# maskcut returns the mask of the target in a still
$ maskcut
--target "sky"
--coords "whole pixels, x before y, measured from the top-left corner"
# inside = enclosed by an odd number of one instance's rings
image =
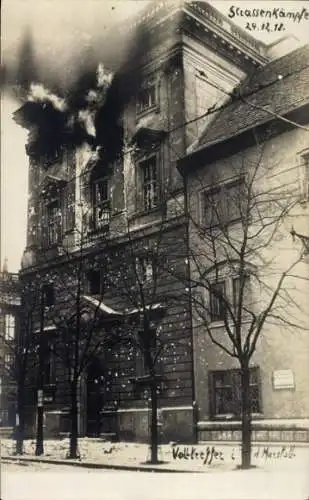
[[[77,61],[80,56],[80,46],[89,44],[97,50],[109,50],[117,46],[117,37],[122,23],[146,6],[149,0],[86,0],[88,2],[73,0],[3,0],[1,23],[2,42],[1,46],[2,60],[9,63],[16,59],[20,42],[27,28],[31,30],[37,57],[41,61],[47,60],[51,71],[57,73],[61,79],[61,71],[69,65],[72,60]],[[18,108],[18,102],[14,101],[11,96],[3,93],[1,101],[1,258],[1,267],[5,256],[8,257],[9,271],[16,272],[20,267],[20,261],[26,241],[27,182],[27,159],[25,152],[27,133],[12,121],[12,112]],[[254,1],[234,0],[210,0],[210,3],[224,14],[229,15],[231,5],[242,9],[265,8],[278,8],[296,11],[309,6],[308,1],[282,1],[258,0]],[[304,42],[309,42],[309,20],[298,23],[286,22],[286,32],[291,32]],[[115,41],[108,46],[102,49],[103,40],[107,29],[114,25],[119,27],[114,29]],[[278,35],[255,31],[253,35],[267,43],[273,42]],[[232,21],[244,28],[248,20],[243,16],[235,16]]]

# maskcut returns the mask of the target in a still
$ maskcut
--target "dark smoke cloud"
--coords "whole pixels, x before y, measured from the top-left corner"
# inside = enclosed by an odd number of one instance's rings
[[[141,59],[150,51],[150,33],[144,25],[139,25],[135,32],[126,55],[120,67],[116,72],[110,86],[107,91],[105,100],[97,113],[95,121],[97,145],[102,146],[102,154],[103,158],[106,163],[113,162],[121,155],[123,147],[123,128],[121,122],[122,113],[131,100],[136,94],[140,86],[142,78]]]
[[[39,159],[44,156],[52,158],[68,146],[80,146],[84,141],[99,149],[102,160],[107,163],[113,163],[123,152],[123,129],[121,120],[124,109],[136,94],[140,86],[142,76],[141,69],[141,60],[150,50],[150,31],[141,23],[136,29],[111,32],[111,36],[102,35],[102,39],[90,40],[79,47],[78,57],[73,55],[70,66],[62,68],[61,78],[49,60],[38,63],[30,31],[26,32],[21,44],[15,71],[9,70],[10,77],[5,79],[18,90],[18,97],[25,103],[15,115],[16,122],[37,132],[31,136],[30,152]],[[103,63],[106,68],[114,70],[114,76],[108,89],[97,90],[97,68],[99,63]],[[80,111],[91,108],[95,115],[95,137],[91,136],[86,129],[85,124],[80,118]],[[32,82],[39,82],[46,90],[46,97],[30,99]],[[61,109],[50,96],[48,91],[65,100],[65,106]],[[97,91],[97,100],[90,104],[88,97],[91,91]]]

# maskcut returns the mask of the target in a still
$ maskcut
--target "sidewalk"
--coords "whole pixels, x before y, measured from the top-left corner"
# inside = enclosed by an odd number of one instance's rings
[[[15,442],[11,439],[1,439],[1,454],[3,460],[41,462],[65,465],[73,465],[95,469],[104,468],[122,470],[162,472],[190,472],[201,473],[234,471],[240,463],[240,450],[239,446],[219,444],[205,444],[193,445],[169,444],[159,445],[158,458],[162,463],[155,465],[149,464],[150,456],[150,448],[148,444],[132,443],[111,443],[100,439],[80,438],[79,443],[80,459],[70,460],[66,458],[69,447],[69,439],[55,440],[46,440],[44,444],[44,455],[40,457],[35,457],[35,441],[27,439],[24,443],[24,456],[14,456]],[[270,471],[296,472],[307,474],[309,470],[309,447],[298,447],[287,445],[270,446],[268,443],[252,447],[252,464],[260,470]]]

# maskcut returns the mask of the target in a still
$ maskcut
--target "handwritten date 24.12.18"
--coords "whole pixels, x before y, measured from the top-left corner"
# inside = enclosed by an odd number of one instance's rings
[[[245,29],[251,31],[261,31],[270,33],[271,32],[281,32],[285,31],[285,28],[283,23],[273,23],[267,22],[259,23],[251,22],[247,22],[245,26]]]

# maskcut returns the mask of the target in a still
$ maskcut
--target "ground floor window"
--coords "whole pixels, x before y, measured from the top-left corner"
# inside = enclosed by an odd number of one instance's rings
[[[241,415],[241,373],[239,369],[233,369],[229,370],[223,370],[213,371],[209,373],[211,413],[212,417],[230,415],[237,417]],[[251,409],[252,413],[261,413],[261,398],[259,368],[253,366],[250,370],[250,382],[251,404]]]

